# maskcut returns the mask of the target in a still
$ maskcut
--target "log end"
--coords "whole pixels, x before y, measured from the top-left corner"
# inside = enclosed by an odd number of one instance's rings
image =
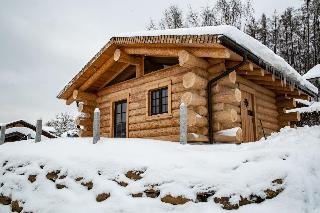
[[[72,95],[73,99],[76,99],[78,97],[79,91],[78,90],[74,90]]]
[[[121,54],[121,50],[120,49],[116,49],[114,53],[114,61],[118,61],[120,58]]]

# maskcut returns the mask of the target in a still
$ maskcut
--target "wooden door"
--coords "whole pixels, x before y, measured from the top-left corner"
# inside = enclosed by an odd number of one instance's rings
[[[114,115],[114,137],[117,138],[126,138],[127,119],[127,102],[128,101],[125,100],[121,101],[115,102]]]
[[[241,90],[241,117],[242,127],[243,141],[246,142],[255,141],[257,138],[256,128],[256,124],[255,101],[254,91],[250,88],[242,87]]]

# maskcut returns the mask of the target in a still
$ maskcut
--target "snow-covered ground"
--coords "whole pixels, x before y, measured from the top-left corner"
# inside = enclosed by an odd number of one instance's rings
[[[262,213],[279,212],[299,213],[304,212],[313,213],[320,212],[320,126],[293,129],[285,128],[279,133],[271,135],[268,139],[259,142],[236,145],[231,144],[199,145],[182,145],[174,143],[153,140],[131,139],[103,139],[97,144],[92,144],[90,138],[82,138],[72,139],[64,138],[48,140],[36,144],[32,140],[5,144],[0,147],[0,194],[10,197],[14,200],[19,200],[24,212],[30,211],[43,213],[56,212],[62,213],[79,212],[87,213],[120,212],[142,213],[159,212],[231,212],[223,209],[220,204],[213,202],[214,198],[229,197],[229,202],[235,204],[242,198],[259,197],[264,201],[266,189],[283,191],[273,198],[258,204],[254,203],[242,206],[233,212],[241,213],[256,212]],[[191,201],[181,205],[172,205],[160,201],[169,194],[173,197],[181,196]],[[214,195],[205,202],[196,202],[199,192],[210,192]],[[144,191],[152,188],[160,194],[154,198],[146,197]],[[101,202],[96,202],[96,196],[102,193],[110,194],[109,198]],[[0,205],[0,213],[10,212],[10,205]],[[141,171],[141,175],[136,174],[136,180],[130,178],[128,171]],[[92,182],[92,189],[85,188],[82,184]],[[138,194],[142,192],[142,197],[132,197],[132,194]],[[48,176],[51,171],[58,171],[56,175],[52,173]],[[32,180],[29,175],[35,175]]]

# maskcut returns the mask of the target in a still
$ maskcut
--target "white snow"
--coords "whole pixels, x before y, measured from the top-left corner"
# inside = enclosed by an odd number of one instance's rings
[[[85,213],[90,212],[94,213],[115,212],[131,213],[170,212],[192,213],[197,212],[230,212],[223,209],[211,199],[204,203],[189,202],[183,205],[175,206],[161,202],[160,198],[167,194],[176,195],[182,195],[192,200],[195,200],[196,192],[210,190],[216,191],[215,196],[231,196],[232,201],[237,202],[240,196],[248,196],[252,194],[262,194],[266,188],[275,188],[271,181],[281,177],[284,181],[284,190],[277,197],[259,204],[249,204],[231,212],[243,213],[257,212],[262,213],[276,212],[287,213],[299,213],[303,212],[314,213],[320,212],[320,126],[293,129],[285,128],[278,134],[274,134],[267,139],[256,143],[212,145],[181,145],[177,143],[138,139],[102,139],[96,144],[92,144],[92,138],[81,138],[73,139],[61,138],[35,143],[31,140],[5,144],[0,146],[0,177],[0,183],[5,183],[0,189],[0,193],[24,202],[24,211],[47,213],[51,212],[68,213],[72,212]],[[151,184],[159,184],[160,196],[156,198],[131,198],[130,193],[142,192]],[[66,184],[67,188],[58,190],[53,182],[45,178],[46,173],[55,170],[61,170],[60,174],[68,175],[63,179],[58,179],[56,183]],[[130,170],[143,170],[142,179],[137,181],[129,180],[124,174]],[[80,176],[84,177],[84,181],[93,181],[93,188],[89,191],[74,179]],[[110,193],[111,197],[105,201],[97,203],[95,199],[96,195],[103,192]],[[113,179],[129,183],[128,187],[120,187]],[[37,175],[36,181],[32,184],[27,180],[30,174]],[[9,207],[0,205],[0,212],[10,212]],[[42,170],[39,165],[45,165]],[[3,167],[5,160],[7,164]]]
[[[6,129],[5,133],[8,134],[15,132],[18,132],[23,134],[26,135],[31,134],[29,135],[33,138],[35,138],[36,132],[29,128],[25,127],[14,127]],[[47,137],[42,135],[41,138],[42,139],[48,139]]]
[[[301,99],[295,99],[296,102],[303,104],[308,106],[311,105],[311,102],[307,100]]]
[[[163,30],[145,31],[139,32],[123,33],[115,35],[115,37],[123,37],[146,36],[174,35],[224,35],[228,37],[249,50],[257,56],[266,61],[270,65],[276,68],[286,76],[287,80],[291,79],[298,82],[312,91],[318,94],[318,90],[316,87],[306,80],[292,67],[282,58],[276,54],[274,52],[257,40],[236,28],[237,27],[226,25],[219,26],[213,26],[201,27],[189,28],[171,29]]]
[[[228,136],[236,136],[237,131],[241,128],[237,127],[236,127],[234,128],[228,129],[219,131],[218,133],[217,131],[218,134]]]
[[[304,73],[303,78],[307,79],[320,78],[320,64],[319,64],[315,66],[311,69],[305,74]]]
[[[298,112],[302,113],[307,112],[316,112],[320,111],[320,102],[311,102],[308,107],[295,108],[293,109],[285,111],[288,113],[291,112]]]

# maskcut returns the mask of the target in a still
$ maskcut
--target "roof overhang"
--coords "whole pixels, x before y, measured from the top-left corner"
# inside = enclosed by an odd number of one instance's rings
[[[311,90],[297,81],[284,76],[283,72],[276,69],[272,64],[268,63],[262,58],[257,56],[253,53],[227,36],[219,34],[212,35],[168,35],[146,36],[118,37],[113,37],[81,70],[60,92],[56,98],[67,100],[72,94],[74,90],[76,90],[91,76],[109,59],[113,57],[114,52],[117,48],[126,47],[144,46],[147,48],[164,46],[173,48],[177,46],[186,48],[195,47],[204,47],[227,48],[238,55],[247,54],[249,60],[260,66],[268,72],[282,79],[286,79],[287,82],[302,91],[306,94],[313,97],[317,96],[317,93]]]

